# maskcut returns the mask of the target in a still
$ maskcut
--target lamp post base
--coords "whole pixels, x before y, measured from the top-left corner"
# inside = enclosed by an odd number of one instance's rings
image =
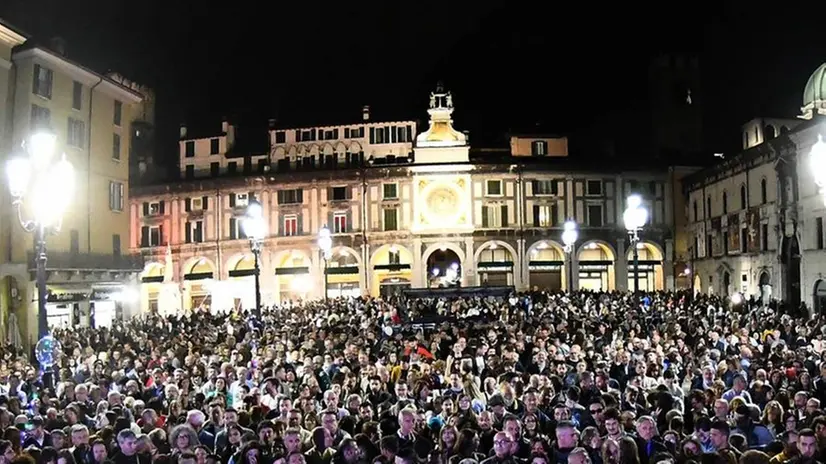
[[[35,259],[36,261],[36,283],[38,294],[38,340],[49,334],[48,322],[47,305],[48,292],[46,285],[47,276],[46,269],[47,261],[45,235],[45,230],[41,225],[35,229],[36,253]]]

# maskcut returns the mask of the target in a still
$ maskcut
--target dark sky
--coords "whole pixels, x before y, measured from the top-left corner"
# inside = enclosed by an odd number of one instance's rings
[[[590,125],[596,119],[615,116],[608,108],[623,110],[644,94],[646,66],[652,55],[666,50],[699,54],[703,75],[702,103],[708,152],[736,149],[739,124],[756,115],[797,116],[803,87],[810,73],[826,58],[826,39],[816,26],[806,27],[802,19],[818,10],[815,2],[761,4],[757,2],[664,2],[659,9],[623,5],[601,6],[602,2],[460,2],[420,0],[412,2],[227,1],[210,3],[175,0],[133,2],[74,0],[1,0],[0,16],[41,39],[58,34],[67,40],[69,56],[98,70],[115,69],[156,89],[159,98],[158,121],[163,150],[175,150],[174,136],[181,121],[191,125],[216,124],[223,115],[263,124],[271,116],[286,124],[342,122],[359,119],[361,105],[370,104],[377,118],[424,118],[428,93],[439,79],[454,93],[456,126],[470,130],[473,138],[541,123],[543,129],[566,134]]]

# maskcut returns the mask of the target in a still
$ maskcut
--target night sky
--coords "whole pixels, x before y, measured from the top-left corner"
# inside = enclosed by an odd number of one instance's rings
[[[535,2],[461,3],[474,5],[472,9],[448,1],[380,2],[252,2],[241,0],[214,3],[177,0],[119,1],[1,0],[0,16],[43,41],[56,34],[67,40],[69,56],[99,71],[115,70],[157,89],[160,152],[174,154],[177,125],[185,121],[189,126],[217,125],[225,114],[245,126],[263,125],[271,117],[286,125],[358,121],[362,104],[370,104],[376,119],[424,119],[429,93],[440,79],[454,95],[456,128],[471,130],[471,140],[492,140],[494,134],[535,127],[561,134],[577,133],[617,117],[645,95],[645,75],[650,58],[660,52],[694,53],[700,57],[703,76],[702,100],[707,151],[732,151],[738,149],[740,124],[755,116],[797,116],[803,89],[809,74],[826,59],[826,39],[814,24],[804,27],[806,11],[817,12],[816,2],[775,4],[770,9],[758,2],[721,2],[712,9],[699,8],[697,3],[660,3],[659,11],[623,4],[604,8],[592,2]]]

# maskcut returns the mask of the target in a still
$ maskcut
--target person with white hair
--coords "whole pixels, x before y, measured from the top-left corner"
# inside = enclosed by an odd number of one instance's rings
[[[187,412],[186,422],[196,431],[200,443],[210,448],[215,444],[215,436],[203,427],[206,420],[206,415],[200,410],[193,409]]]

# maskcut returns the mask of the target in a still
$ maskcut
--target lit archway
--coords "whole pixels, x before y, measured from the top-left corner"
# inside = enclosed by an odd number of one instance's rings
[[[427,282],[427,287],[446,287],[461,286],[463,281],[463,270],[464,254],[458,246],[452,243],[446,242],[430,245],[423,255],[423,262],[426,263],[425,268],[425,277],[424,281]]]
[[[769,272],[764,270],[760,274],[759,281],[759,291],[762,301],[763,305],[768,305],[771,300],[772,296],[772,291],[771,280]]]
[[[646,292],[659,291],[664,289],[663,253],[661,248],[653,242],[641,241],[636,244],[638,259],[638,266],[636,270],[638,275],[639,285],[639,289]],[[634,250],[630,246],[627,254],[628,266],[628,289],[634,289],[634,274],[635,270],[634,265],[633,254]]]
[[[615,260],[616,255],[613,248],[605,242],[596,240],[592,240],[584,243],[579,247],[578,254],[578,268],[579,288],[598,291],[611,291],[615,290]]]
[[[397,244],[385,244],[375,250],[370,259],[370,266],[372,273],[371,286],[370,291],[371,295],[379,295],[383,297],[400,294],[404,290],[411,287],[413,277],[412,272],[413,254],[408,248]]]
[[[210,312],[212,309],[212,302],[213,284],[215,276],[215,267],[213,262],[207,258],[203,257],[196,257],[187,261],[182,268],[184,284],[184,310]]]
[[[555,241],[549,240],[542,240],[534,243],[528,248],[527,252],[529,259],[528,269],[529,273],[529,286],[534,290],[540,290],[559,291],[567,287],[568,275],[566,257],[563,246]]]
[[[312,265],[312,261],[307,253],[302,250],[284,250],[276,254],[273,260],[276,278],[276,293],[274,296],[274,300],[279,303],[285,302],[290,300],[295,301],[308,299],[311,295],[314,285],[310,271]]]
[[[826,311],[826,282],[822,279],[818,279],[814,285],[813,306],[813,315],[817,315],[822,314]]]
[[[480,245],[475,252],[475,259],[477,270],[477,285],[484,286],[515,286],[515,281],[514,268],[516,252],[514,248],[505,241],[491,240]]]
[[[146,264],[144,270],[141,274],[141,300],[145,305],[143,310],[155,314],[159,312],[159,308],[161,296],[162,285],[165,279],[166,270],[164,264],[157,262],[151,262]]]
[[[327,274],[327,294],[329,298],[346,297],[357,297],[361,295],[360,286],[361,258],[354,249],[344,246],[333,248],[326,270]]]
[[[700,274],[695,272],[694,274],[693,283],[693,295],[697,295],[698,294],[703,293],[702,286],[702,281],[701,276]]]
[[[255,256],[251,253],[244,253],[233,256],[227,261],[228,279],[225,283],[225,303],[228,307],[223,309],[229,309],[230,306],[235,309],[251,309],[255,308],[255,284],[254,280],[255,270]]]

